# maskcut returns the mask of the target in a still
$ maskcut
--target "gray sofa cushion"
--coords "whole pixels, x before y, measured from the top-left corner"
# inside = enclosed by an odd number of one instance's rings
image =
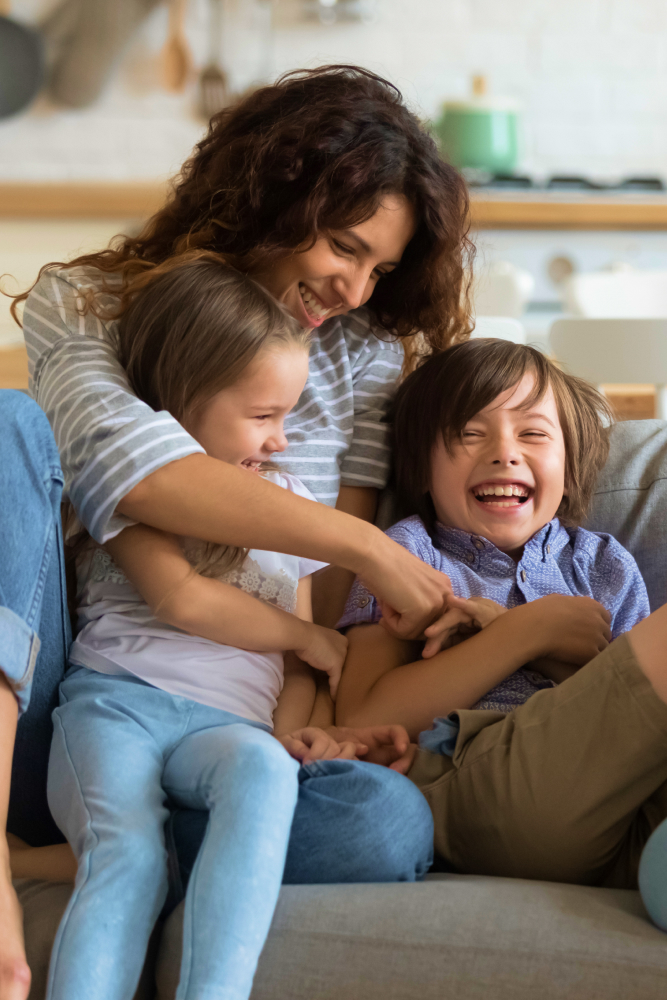
[[[270,934],[260,960],[251,1000],[440,1000],[444,997],[472,1000],[659,1000],[667,989],[667,938],[648,921],[637,892],[487,877],[439,875],[420,884],[321,886],[286,886],[282,890]],[[173,1000],[178,975],[182,906],[172,914],[164,929],[157,967],[158,1000]]]
[[[652,610],[667,602],[667,422],[658,420],[621,422],[613,428],[609,459],[599,478],[592,506],[586,526],[593,530],[607,532],[613,535],[634,555],[647,586]]]

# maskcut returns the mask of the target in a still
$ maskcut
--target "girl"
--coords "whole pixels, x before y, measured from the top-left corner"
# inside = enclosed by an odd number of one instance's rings
[[[434,567],[452,575],[457,591],[470,599],[467,620],[477,634],[452,647],[448,641],[462,615],[449,613],[425,633],[429,641],[421,660],[416,644],[398,640],[378,624],[383,606],[361,582],[353,589],[342,624],[348,626],[349,652],[336,708],[340,721],[356,724],[387,719],[404,724],[421,745],[409,774],[427,796],[435,819],[437,854],[460,871],[538,879],[636,887],[639,855],[650,832],[667,814],[667,756],[663,750],[667,713],[667,673],[662,652],[667,631],[665,607],[650,616],[645,587],[633,558],[613,538],[580,528],[608,447],[604,421],[609,409],[594,388],[564,373],[533,348],[480,339],[459,345],[427,361],[400,387],[395,406],[396,489],[405,519],[389,530],[393,538]]]
[[[299,758],[350,756],[368,748],[354,744],[342,747],[311,729],[290,739],[289,730],[306,728],[315,705],[315,686],[302,661],[328,673],[334,695],[347,645],[342,635],[311,623],[309,577],[322,564],[291,556],[169,539],[143,526],[128,527],[104,549],[89,545],[77,561],[79,630],[70,652],[71,668],[61,686],[49,771],[49,803],[79,862],[76,885],[54,944],[47,995],[52,1000],[121,999],[134,995],[149,937],[168,893],[164,838],[167,794],[178,804],[210,809],[209,826],[188,887],[179,998],[247,998],[280,887],[297,791],[297,765],[275,736]],[[308,491],[293,476],[263,471],[266,460],[286,446],[282,423],[300,395],[307,376],[309,335],[252,280],[228,269],[209,253],[155,276],[124,314],[119,331],[119,352],[138,397],[181,420],[208,454],[311,500]],[[292,650],[302,659],[290,662],[283,693],[283,654]],[[303,738],[318,747],[307,750]]]

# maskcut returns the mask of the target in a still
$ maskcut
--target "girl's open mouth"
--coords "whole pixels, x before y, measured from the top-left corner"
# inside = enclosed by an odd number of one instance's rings
[[[534,492],[532,488],[523,483],[513,482],[484,482],[473,487],[471,491],[477,501],[487,507],[500,508],[521,507],[530,499]]]

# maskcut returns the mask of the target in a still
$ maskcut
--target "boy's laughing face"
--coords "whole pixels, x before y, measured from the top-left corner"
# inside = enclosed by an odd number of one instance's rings
[[[441,523],[484,537],[515,559],[520,560],[525,542],[554,517],[565,493],[565,444],[553,391],[549,388],[542,399],[526,406],[534,387],[534,375],[529,372],[512,388],[501,394],[467,423],[459,441],[453,441],[449,453],[441,438],[432,451],[430,491],[438,519]]]

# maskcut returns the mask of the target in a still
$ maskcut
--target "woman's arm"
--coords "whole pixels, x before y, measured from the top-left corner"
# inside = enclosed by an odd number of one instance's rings
[[[316,574],[313,579],[313,618],[319,624],[333,629],[342,615],[349,592],[355,577],[353,572],[340,566],[331,565]],[[335,508],[370,523],[374,521],[377,509],[378,490],[371,487],[355,487],[342,485],[340,489]]]
[[[147,476],[120,500],[116,509],[132,519],[176,535],[192,536],[220,543],[283,552],[336,564],[358,575],[373,593],[397,613],[393,619],[395,633],[404,636],[416,636],[452,598],[450,580],[395,543],[376,527],[356,517],[295,495],[259,477],[205,455],[190,455],[166,465]]]
[[[30,986],[30,971],[25,958],[23,935],[22,913],[11,881],[10,854],[6,834],[6,827],[12,762],[18,714],[17,699],[0,671],[0,896],[0,1000],[26,1000]]]
[[[299,617],[261,601],[233,586],[195,573],[185,557],[178,539],[143,525],[135,525],[106,543],[106,548],[159,620],[189,633],[223,644],[259,651],[294,651],[312,666],[329,674],[335,690],[344,659],[347,644],[345,638],[334,631],[313,624],[310,614],[310,593],[308,585],[308,616]]]
[[[469,708],[486,693],[521,666],[542,655],[573,663],[586,663],[604,649],[610,640],[609,615],[601,605],[589,598],[553,595],[510,610],[497,618],[483,630],[459,645],[442,651],[428,660],[416,659],[418,652],[413,644],[397,640],[378,625],[357,626],[349,630],[349,649],[336,706],[336,719],[342,725],[359,726],[400,722],[412,737],[430,726],[434,717],[444,716],[457,709]]]

